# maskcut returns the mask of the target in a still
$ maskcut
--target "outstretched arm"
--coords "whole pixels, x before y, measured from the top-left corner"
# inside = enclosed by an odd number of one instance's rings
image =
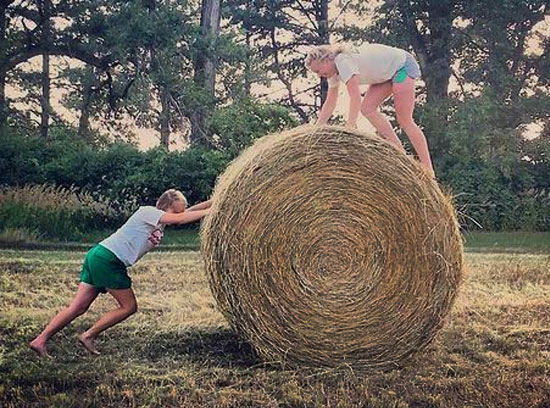
[[[164,224],[185,224],[194,222],[199,220],[205,216],[210,212],[210,209],[203,209],[201,210],[185,211],[181,213],[166,213],[160,218],[160,222]]]
[[[339,94],[338,91],[338,87],[332,87],[334,88],[329,88],[327,93],[327,97],[321,109],[318,119],[316,123],[318,125],[322,125],[326,124],[332,115],[333,111],[334,111]]]
[[[187,209],[186,211],[194,211],[206,209],[210,208],[212,204],[212,200],[209,200],[202,202],[192,206]]]
[[[361,95],[359,85],[359,79],[358,75],[353,75],[346,84],[348,92],[350,99],[349,112],[348,116],[347,127],[356,128],[357,126],[357,121],[359,114],[361,106]]]

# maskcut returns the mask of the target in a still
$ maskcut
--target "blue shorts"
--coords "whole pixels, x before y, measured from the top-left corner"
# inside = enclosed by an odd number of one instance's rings
[[[421,77],[420,67],[419,66],[413,55],[407,52],[406,55],[406,59],[405,63],[394,75],[392,79],[393,83],[399,83],[404,82],[407,76],[413,79],[417,79]]]

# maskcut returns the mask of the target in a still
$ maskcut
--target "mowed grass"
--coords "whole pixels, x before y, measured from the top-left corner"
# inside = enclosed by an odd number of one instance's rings
[[[515,252],[530,253],[534,252],[541,253],[550,253],[550,232],[468,232],[464,233],[465,246],[467,250],[473,251],[490,252]]]
[[[186,249],[198,249],[200,245],[199,231],[198,226],[195,228],[184,228],[172,227],[166,228],[160,249],[167,246],[174,246],[183,247]],[[101,241],[113,233],[116,229],[111,230],[97,231],[90,231],[84,238],[82,242],[84,243],[93,244]]]
[[[550,253],[550,232],[475,232],[463,232],[464,243],[466,251],[492,253],[498,252],[543,253]],[[114,229],[99,231],[90,231],[78,242],[49,241],[40,239],[30,240],[23,239],[16,231],[0,231],[0,248],[59,250],[86,250],[107,237],[115,231]],[[162,244],[155,250],[160,251],[183,250],[200,250],[200,239],[198,225],[194,228],[186,227],[175,228],[171,227],[166,229]]]
[[[262,364],[249,345],[228,329],[209,291],[200,256],[197,252],[157,252],[147,255],[131,272],[139,306],[138,314],[103,334],[96,344],[103,355],[91,357],[78,344],[75,337],[115,303],[109,296],[102,296],[87,313],[52,339],[49,350],[54,359],[40,360],[27,348],[27,344],[59,309],[65,306],[76,288],[83,252],[0,250],[0,407],[410,407],[473,407],[550,408],[550,256],[542,254],[507,254],[467,253],[468,274],[448,322],[431,347],[409,366],[389,372],[373,371],[366,373],[330,370],[292,369],[283,366]]]

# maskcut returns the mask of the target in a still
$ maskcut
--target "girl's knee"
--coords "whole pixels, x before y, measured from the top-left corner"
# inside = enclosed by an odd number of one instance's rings
[[[413,128],[417,126],[414,121],[413,118],[407,115],[401,115],[397,114],[396,117],[398,123],[401,128],[406,131],[408,127],[409,128]]]
[[[138,308],[137,307],[137,303],[133,303],[133,304],[128,305],[124,307],[124,309],[126,312],[128,316],[132,315],[136,313]]]
[[[363,107],[361,110],[361,112],[366,119],[371,120],[376,117],[381,114],[380,113],[377,107],[372,107],[366,106],[368,107]]]

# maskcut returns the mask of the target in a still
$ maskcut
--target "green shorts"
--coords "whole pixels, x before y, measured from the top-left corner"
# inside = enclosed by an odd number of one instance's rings
[[[111,251],[101,245],[97,244],[87,253],[83,264],[80,276],[80,281],[94,286],[96,290],[102,293],[106,293],[108,289],[127,289],[131,287],[131,280],[127,273],[127,269],[123,262],[118,259]]]
[[[406,70],[405,67],[403,67],[396,72],[392,79],[394,83],[403,83],[406,79],[408,75]]]

